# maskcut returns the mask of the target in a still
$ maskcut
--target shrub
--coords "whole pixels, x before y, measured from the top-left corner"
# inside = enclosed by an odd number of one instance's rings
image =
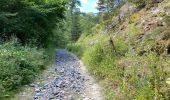
[[[91,73],[92,74],[96,76],[96,78],[100,79],[104,79],[106,77],[111,77],[113,73],[113,68],[115,57],[112,53],[108,53],[107,51],[107,53],[103,50],[105,49],[101,47],[103,46],[99,44],[97,44],[91,48],[87,49],[83,55],[82,60],[83,58],[84,63],[86,64],[88,68]]]
[[[80,57],[81,56],[83,51],[82,50],[81,44],[80,46],[77,42],[77,44],[70,43],[72,44],[68,44],[67,46],[67,50],[71,52],[76,54],[76,55]]]
[[[126,53],[128,52],[129,48],[129,44],[124,41],[123,39],[119,38],[116,39],[116,37],[114,43],[115,41],[115,45],[116,53],[122,56]]]
[[[95,44],[91,47],[86,48],[83,54],[82,59],[87,66],[90,73],[94,75],[98,80],[102,82],[102,86],[103,85],[105,89],[104,90],[106,94],[106,99],[113,99],[114,97],[113,95],[114,93],[112,89],[108,89],[111,88],[110,85],[112,86],[114,84],[111,82],[115,81],[116,83],[116,81],[120,82],[121,80],[119,76],[122,75],[122,70],[121,68],[116,66],[116,64],[117,60],[128,52],[128,44],[125,43],[122,39],[118,38],[114,40],[114,48],[113,46],[109,44],[109,37],[106,37],[101,39],[97,38],[99,42]],[[117,50],[112,50],[115,49]],[[111,93],[108,93],[109,92]]]
[[[6,96],[10,96],[12,92],[10,91],[13,91],[17,89],[23,85],[28,84],[30,83],[41,70],[45,68],[45,63],[47,56],[44,55],[44,50],[38,50],[35,48],[30,48],[26,46],[25,47],[21,46],[15,41],[11,41],[0,45],[0,99],[7,98]]]

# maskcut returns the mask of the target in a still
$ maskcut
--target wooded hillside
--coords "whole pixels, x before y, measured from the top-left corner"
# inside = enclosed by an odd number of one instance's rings
[[[169,56],[170,52],[170,0],[98,0],[96,9],[98,9],[98,13],[89,13],[81,12],[82,2],[81,0],[0,0],[0,77],[0,100],[9,100],[25,85],[32,83],[47,66],[52,66],[55,55],[56,49],[66,49],[71,52],[76,54],[84,63],[87,67],[89,72],[94,76],[102,88],[105,100],[169,100],[170,98],[170,60]],[[62,52],[60,56],[62,57]]]
[[[169,61],[169,33],[169,20],[170,16],[169,11],[170,4],[169,0],[125,0],[127,1],[119,0],[99,0],[98,4],[99,14],[99,23],[93,27],[91,32],[87,34],[82,34],[78,41],[74,44],[67,45],[69,50],[77,54],[83,61],[88,68],[92,75],[94,75],[99,82],[99,84],[103,87],[104,95],[106,100],[133,100],[131,99],[140,100],[166,100],[170,99],[169,90],[169,77],[170,73],[169,66],[170,62]]]

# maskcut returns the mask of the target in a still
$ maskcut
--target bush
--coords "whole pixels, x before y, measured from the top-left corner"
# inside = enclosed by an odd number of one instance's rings
[[[74,44],[72,43],[67,45],[67,50],[71,52],[76,54],[76,55],[80,57],[81,56],[83,51],[82,52],[82,48],[81,45],[77,44]]]
[[[0,99],[7,98],[6,96],[10,96],[12,92],[10,91],[14,91],[16,90],[23,85],[28,84],[30,83],[41,70],[45,68],[45,59],[48,57],[44,55],[44,50],[38,50],[35,48],[31,48],[27,46],[24,47],[19,45],[16,41],[11,41],[0,45]]]
[[[114,81],[121,81],[121,79],[117,76],[122,74],[122,69],[116,66],[116,64],[117,60],[128,52],[128,48],[129,48],[127,44],[122,39],[118,38],[114,40],[114,47],[110,44],[109,43],[110,38],[105,36],[105,38],[103,35],[103,38],[97,38],[98,43],[96,43],[92,46],[90,47],[86,47],[85,51],[83,52],[82,59],[85,64],[88,68],[89,72],[93,75],[101,82],[105,89],[104,90],[106,94],[106,99],[110,98],[109,99],[109,100],[115,98],[113,95],[114,95],[114,93],[112,89],[108,89],[112,87],[109,86],[114,84],[111,83]]]

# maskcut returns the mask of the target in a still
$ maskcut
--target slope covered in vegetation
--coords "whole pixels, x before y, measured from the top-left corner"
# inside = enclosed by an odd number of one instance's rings
[[[130,100],[134,99],[139,100],[166,100],[170,99],[169,80],[170,70],[169,68],[170,60],[169,56],[170,52],[170,47],[169,36],[170,32],[169,28],[170,10],[170,0],[161,0],[157,1],[153,0],[136,0],[129,0],[129,3],[124,3],[119,7],[113,9],[113,15],[111,11],[100,14],[101,22],[91,29],[90,33],[82,34],[80,38],[77,42],[73,44],[69,44],[67,48],[71,51],[75,53],[81,58],[88,68],[92,75],[94,75],[99,82],[104,88],[103,88],[105,95],[105,100]]]
[[[52,0],[0,0],[0,21],[1,25],[0,26],[0,98],[1,100],[5,99],[9,100],[10,97],[17,92],[18,89],[21,89],[21,87],[32,82],[41,71],[46,68],[47,64],[51,62],[49,58],[52,58],[52,53],[54,53],[55,47],[63,46],[67,42],[67,38],[63,33],[61,36],[61,30],[65,27],[57,28],[62,26],[63,20],[65,17],[66,4],[67,4],[66,0],[56,0],[58,1]]]
[[[23,86],[32,82],[35,78],[45,67],[49,63],[56,48],[61,47],[65,47],[68,42],[67,49],[79,56],[88,68],[90,73],[94,75],[103,88],[106,100],[129,100],[133,99],[140,100],[170,100],[170,71],[169,67],[170,63],[169,59],[170,51],[170,0],[97,0],[97,8],[100,12],[96,14],[90,13],[84,13],[80,11],[81,4],[80,0],[0,0],[0,76],[0,99],[8,99],[19,89]]]

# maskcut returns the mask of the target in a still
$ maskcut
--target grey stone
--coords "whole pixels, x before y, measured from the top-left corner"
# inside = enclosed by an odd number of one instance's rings
[[[45,85],[41,88],[44,89],[41,91],[40,87],[36,87],[35,92],[36,92],[34,97],[39,97],[43,99],[44,96],[41,94],[44,93],[46,98],[53,100],[71,100],[71,99],[75,100],[76,99],[72,98],[72,93],[79,95],[80,95],[82,90],[85,88],[84,85],[85,77],[81,75],[80,70],[80,62],[79,64],[78,59],[71,55],[67,52],[63,51],[58,51],[57,55],[56,56],[56,68],[53,70],[57,73],[59,73],[58,77],[53,80],[54,81],[47,83],[49,84],[43,84]],[[54,74],[53,76],[55,76]]]

